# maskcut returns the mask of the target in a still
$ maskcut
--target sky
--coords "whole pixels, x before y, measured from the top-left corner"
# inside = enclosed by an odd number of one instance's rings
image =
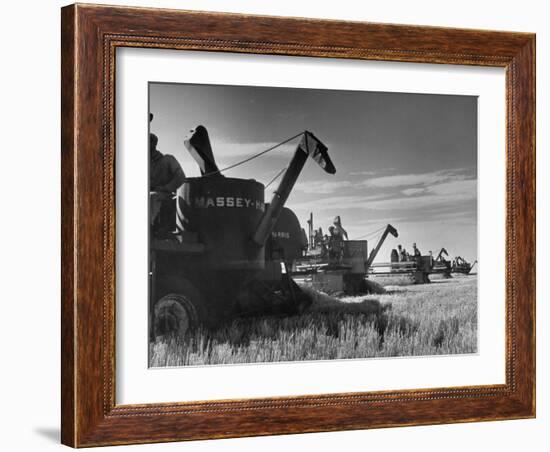
[[[378,239],[377,230],[389,223],[398,230],[399,238],[388,237],[377,257],[378,262],[389,262],[390,251],[400,243],[409,251],[415,242],[424,255],[430,250],[436,255],[444,246],[452,257],[459,255],[473,263],[477,256],[477,96],[467,96],[236,86],[149,83],[150,111],[155,114],[149,129],[159,137],[158,149],[177,158],[187,176],[200,176],[199,167],[184,147],[183,140],[198,124],[207,128],[218,167],[222,169],[285,140],[305,130],[313,132],[327,147],[337,174],[327,174],[310,158],[286,204],[293,210],[306,230],[310,211],[314,216],[314,227],[327,231],[336,215],[340,215],[350,239],[367,238],[371,249]],[[227,177],[252,178],[267,184],[288,164],[299,141],[298,138],[259,158],[225,172]],[[266,188],[266,203],[270,200],[279,180]]]

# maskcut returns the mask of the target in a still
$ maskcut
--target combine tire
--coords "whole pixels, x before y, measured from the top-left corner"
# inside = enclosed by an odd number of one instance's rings
[[[194,304],[186,296],[178,294],[167,294],[156,303],[154,309],[154,337],[174,337],[182,339],[192,330],[198,326],[199,318]]]

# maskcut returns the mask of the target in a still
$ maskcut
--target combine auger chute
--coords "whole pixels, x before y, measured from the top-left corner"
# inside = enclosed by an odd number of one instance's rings
[[[450,278],[452,277],[451,273],[452,269],[451,262],[443,257],[443,255],[450,256],[445,248],[441,248],[441,249],[436,258],[434,259],[432,269],[432,273],[437,273],[442,274],[444,278]]]
[[[389,223],[384,230],[377,244],[370,254],[366,264],[367,269],[371,267],[382,245],[389,234],[396,238],[398,237],[398,233],[396,229]]]
[[[176,209],[177,231],[172,239],[166,240],[152,238],[150,246],[150,329],[152,337],[170,334],[182,337],[191,329],[199,325],[212,328],[224,321],[243,316],[301,312],[311,301],[291,278],[290,271],[293,257],[301,255],[300,242],[296,241],[296,234],[303,234],[300,225],[294,214],[284,206],[308,158],[312,158],[329,174],[336,172],[325,145],[310,132],[305,131],[270,203],[264,204],[265,185],[252,179],[223,177],[215,162],[206,129],[199,125],[185,143],[200,167],[202,177],[187,178],[177,193]],[[281,218],[285,227],[293,232],[273,231]]]

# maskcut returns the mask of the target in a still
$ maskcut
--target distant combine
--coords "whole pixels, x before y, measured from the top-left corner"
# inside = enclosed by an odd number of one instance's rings
[[[354,240],[349,240],[338,215],[328,229],[329,234],[324,234],[321,227],[315,228],[313,224],[313,213],[311,213],[308,222],[309,229],[308,246],[303,257],[296,259],[292,274],[300,282],[317,290],[329,293],[342,293],[348,295],[366,294],[380,291],[380,286],[373,282],[373,277],[383,277],[404,278],[408,283],[421,284],[430,283],[430,275],[439,274],[446,278],[451,278],[453,272],[467,274],[474,267],[459,257],[451,261],[444,258],[449,254],[443,247],[435,258],[431,252],[424,256],[413,243],[413,253],[409,253],[400,245],[392,250],[389,262],[373,263],[388,236],[398,237],[397,229],[389,224]],[[369,241],[360,239],[368,236],[375,242],[369,253]]]
[[[322,228],[317,229],[313,228],[313,213],[308,221],[309,229],[309,246],[304,256],[296,260],[292,275],[301,279],[302,283],[309,285],[318,290],[329,293],[344,293],[350,295],[369,293],[376,289],[366,278],[375,258],[388,235],[398,237],[398,231],[390,224],[385,226],[376,244],[369,253],[367,240],[347,240],[347,233],[342,227],[340,217],[336,217],[333,225],[329,227],[329,234],[323,235]]]
[[[471,264],[465,260],[465,259],[460,256],[457,256],[454,260],[453,258],[452,267],[452,272],[466,274],[470,274],[472,269],[476,265],[477,261],[478,260],[475,261]]]
[[[421,254],[415,244],[413,244],[413,253],[409,255],[399,244],[398,249],[392,249],[389,263],[378,263],[371,266],[369,275],[386,276],[405,276],[412,282],[416,284],[423,284],[430,283],[430,275],[440,275],[444,278],[451,278],[453,273],[459,273],[468,274],[475,264],[471,265],[464,261],[462,266],[456,266],[456,258],[452,262],[444,257],[449,255],[446,249],[442,247],[435,259],[431,251],[427,255]]]

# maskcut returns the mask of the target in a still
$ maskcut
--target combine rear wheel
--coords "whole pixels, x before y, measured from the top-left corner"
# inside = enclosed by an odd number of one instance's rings
[[[155,337],[163,336],[165,337],[170,336],[183,339],[187,333],[198,326],[199,318],[194,303],[187,297],[180,294],[167,294],[156,303],[154,309],[154,323],[153,328]]]

